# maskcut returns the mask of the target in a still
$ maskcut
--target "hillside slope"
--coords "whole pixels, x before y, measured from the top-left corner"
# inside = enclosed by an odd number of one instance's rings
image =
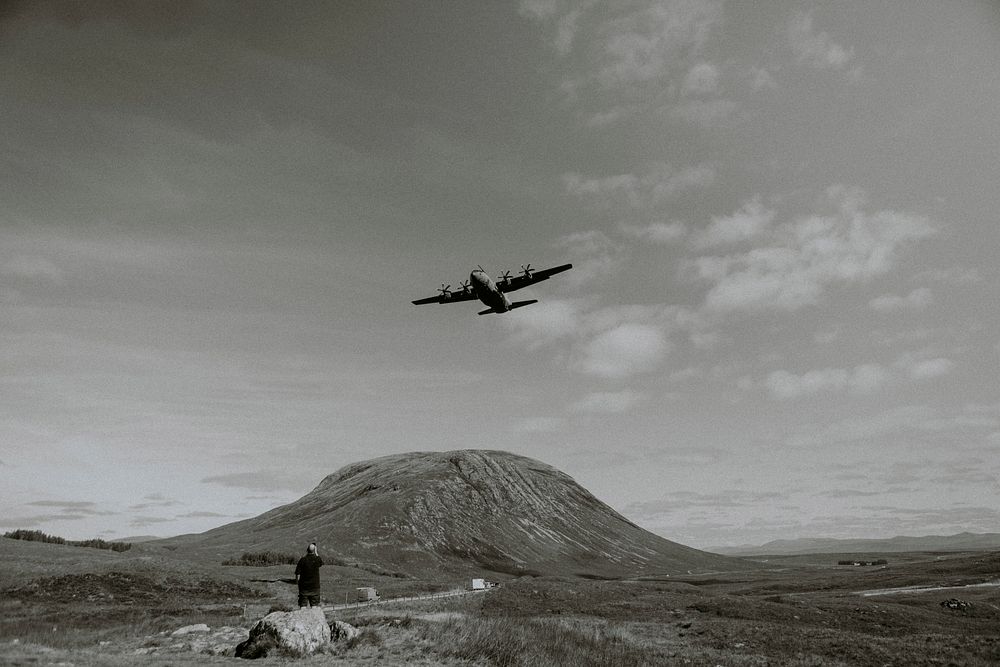
[[[447,452],[421,452],[390,456],[352,464],[326,477],[314,490],[298,500],[255,517],[198,534],[150,543],[150,548],[165,548],[199,557],[222,560],[246,551],[302,551],[306,542],[317,541],[325,557],[351,563],[362,563],[386,571],[418,576],[440,571],[563,574],[603,576],[740,569],[746,566],[742,561],[701,551],[669,541],[640,528],[603,503],[561,471],[533,459],[501,451],[463,450]]]

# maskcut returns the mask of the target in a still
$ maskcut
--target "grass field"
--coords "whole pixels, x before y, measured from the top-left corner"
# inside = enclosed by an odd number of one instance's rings
[[[347,621],[363,630],[358,639],[296,662],[306,664],[520,665],[536,667],[548,665],[1000,665],[1000,587],[987,586],[866,596],[859,592],[906,586],[959,586],[1000,580],[1000,553],[891,555],[885,568],[836,567],[837,555],[766,559],[755,572],[618,581],[557,577],[511,579],[487,593],[424,601],[384,602],[368,607],[328,612],[328,617]],[[234,658],[210,653],[233,648],[245,631],[270,609],[294,604],[294,587],[280,581],[291,567],[252,568],[213,566],[151,556],[137,549],[122,553],[0,539],[0,664],[126,665],[233,662]],[[451,588],[463,582],[387,579],[376,584],[385,596],[394,582],[400,595]],[[324,582],[331,603],[358,582],[335,581],[338,576],[371,576],[332,567]],[[174,629],[200,622],[212,627],[216,648],[206,645],[208,636],[173,637]],[[953,610],[940,603],[958,597],[967,605]],[[291,658],[270,657],[265,664],[287,664]]]

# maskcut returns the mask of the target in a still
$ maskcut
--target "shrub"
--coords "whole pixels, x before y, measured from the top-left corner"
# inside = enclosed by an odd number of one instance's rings
[[[239,558],[224,560],[221,565],[228,566],[241,566],[264,567],[276,565],[296,564],[299,560],[298,556],[291,554],[268,551],[263,552],[244,552]]]
[[[33,541],[82,547],[96,548],[121,552],[131,549],[131,543],[121,542],[112,542],[97,538],[85,540],[67,540],[61,537],[47,534],[37,530],[18,529],[4,533],[3,537],[28,541]]]
[[[377,647],[382,645],[383,641],[379,633],[372,628],[366,628],[357,635],[347,642],[347,647],[351,649],[361,646],[368,645]]]
[[[8,538],[29,541],[35,541],[47,543],[62,544],[66,543],[65,539],[57,536],[49,535],[38,530],[17,529],[12,531],[6,532],[3,536]]]

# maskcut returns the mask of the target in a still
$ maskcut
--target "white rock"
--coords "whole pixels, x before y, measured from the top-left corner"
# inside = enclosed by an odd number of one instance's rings
[[[237,647],[237,657],[263,657],[272,647],[297,655],[310,654],[330,642],[331,632],[321,608],[312,607],[290,612],[274,612],[264,617],[251,628],[248,640]]]
[[[203,624],[196,624],[184,626],[172,632],[170,636],[180,636],[195,633],[205,633],[210,632],[210,628],[207,624],[201,623]]]

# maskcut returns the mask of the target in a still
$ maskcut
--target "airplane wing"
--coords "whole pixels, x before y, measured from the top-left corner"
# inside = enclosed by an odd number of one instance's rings
[[[529,275],[522,274],[512,277],[505,281],[501,280],[496,282],[498,289],[502,292],[511,292],[545,280],[554,275],[573,268],[573,264],[566,264],[555,267],[537,271],[531,271]]]
[[[465,291],[459,290],[454,292],[439,294],[436,296],[419,299],[412,301],[413,304],[419,305],[431,303],[437,303],[442,304],[455,302],[459,302],[478,299],[472,290]]]

